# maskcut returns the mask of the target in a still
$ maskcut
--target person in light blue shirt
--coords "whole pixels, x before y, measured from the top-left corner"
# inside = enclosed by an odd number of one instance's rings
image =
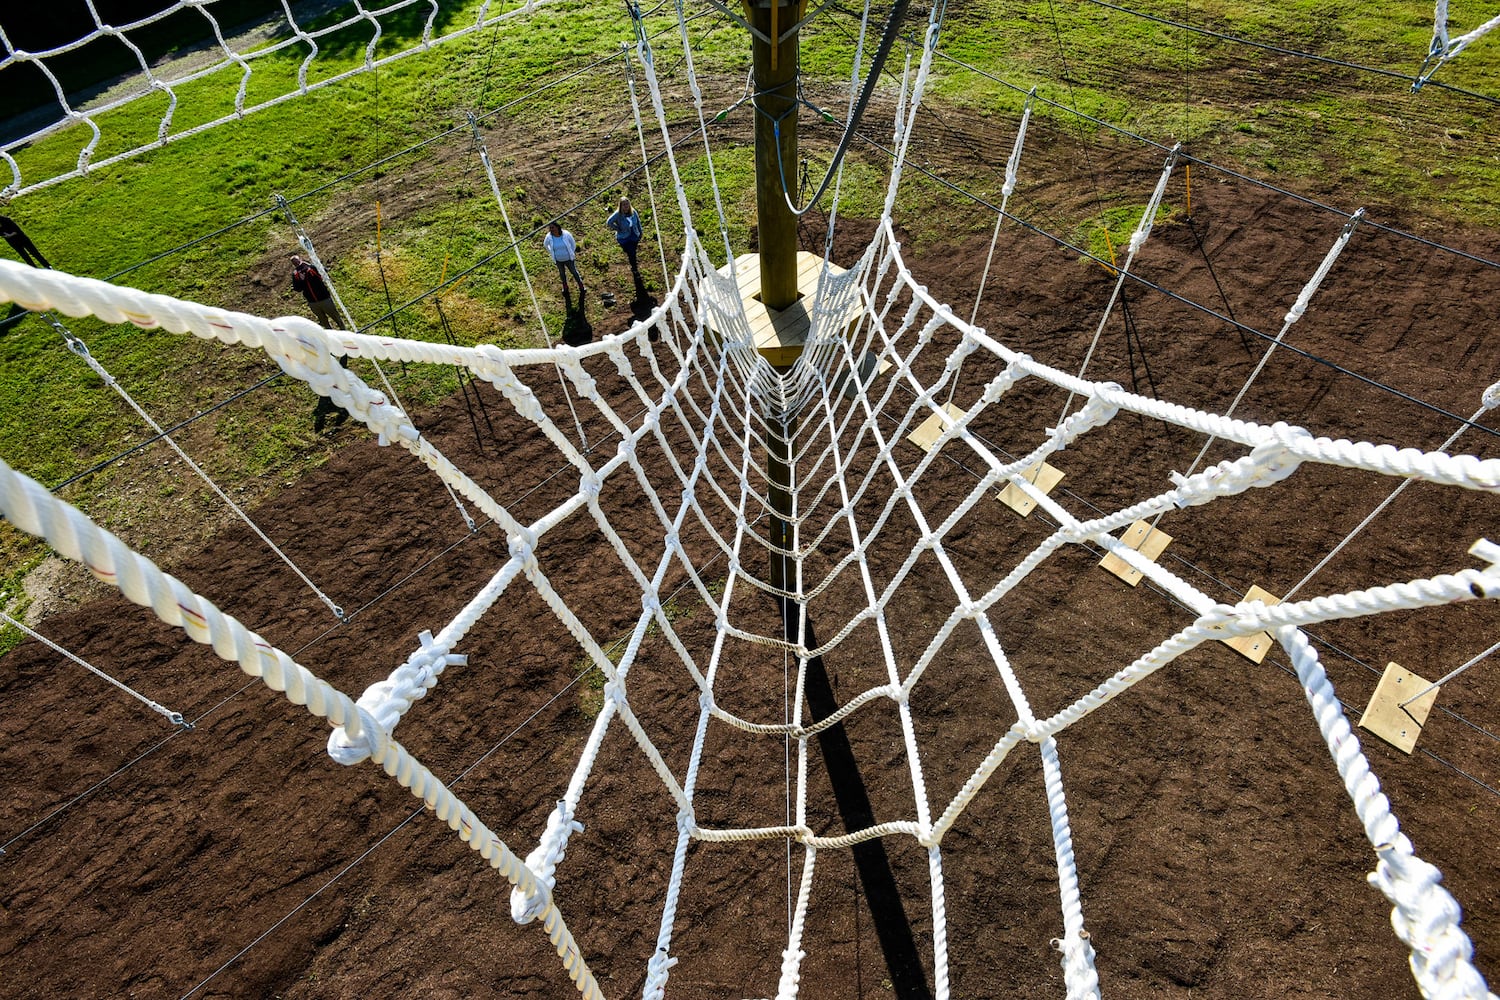
[[[606,226],[614,232],[618,243],[627,256],[633,275],[638,275],[637,250],[643,236],[642,222],[639,215],[633,208],[628,198],[621,197],[618,210],[607,218]]]
[[[572,233],[561,228],[557,222],[550,222],[548,226],[548,234],[544,239],[544,245],[557,267],[562,282],[565,301],[572,303],[567,278],[567,272],[571,271],[579,289],[580,303],[586,292],[576,264],[577,243]]]

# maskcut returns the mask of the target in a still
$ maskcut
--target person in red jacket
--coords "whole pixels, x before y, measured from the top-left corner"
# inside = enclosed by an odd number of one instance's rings
[[[323,277],[315,266],[302,260],[299,255],[292,255],[292,287],[303,294],[316,319],[326,329],[334,330],[339,328],[339,319],[334,306],[331,293]]]
[[[302,292],[310,308],[324,329],[338,329],[338,320],[328,286],[315,266],[302,260],[301,256],[293,255],[291,259],[293,271],[292,285],[295,290]],[[336,406],[328,397],[320,396],[314,412],[314,431],[319,434],[324,430],[328,417],[333,415],[335,427],[347,421],[348,413]],[[340,357],[339,362],[341,366],[348,368],[348,357]]]

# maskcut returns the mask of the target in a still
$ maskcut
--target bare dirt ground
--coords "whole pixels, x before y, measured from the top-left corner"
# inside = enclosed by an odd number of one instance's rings
[[[0,996],[565,997],[571,989],[540,928],[512,924],[504,882],[384,774],[328,760],[323,726],[118,597],[48,618],[48,635],[197,723],[182,733],[33,642],[0,661],[0,763],[12,777],[0,813]],[[1084,908],[1107,997],[1415,997],[1386,901],[1363,880],[1375,859],[1280,650],[1258,667],[1217,645],[1194,652],[1059,737]],[[354,442],[255,512],[257,520],[352,615],[342,625],[243,529],[230,526],[173,571],[335,685],[355,693],[402,661],[420,631],[445,624],[507,558],[507,541],[492,524],[471,536],[444,491],[419,462],[343,429]],[[531,588],[518,583],[462,644],[467,656],[396,732],[520,854],[530,850],[570,776],[598,701],[579,676],[581,650]],[[1367,228],[1359,234],[1288,344],[1466,417],[1500,366],[1500,343],[1488,335],[1500,282],[1495,269]],[[954,997],[1061,996],[1056,869],[1038,753],[1025,746],[1008,758],[942,845]],[[638,995],[655,942],[676,833],[674,805],[620,725],[607,738],[558,879],[557,899],[609,997]],[[1490,981],[1500,974],[1500,865],[1490,835],[1500,817],[1494,710],[1483,664],[1447,686],[1415,756],[1362,740],[1417,852],[1444,870]],[[1158,230],[1137,263],[1142,276],[1271,334],[1343,222],[1248,183],[1195,175],[1192,216]],[[1095,566],[1098,555],[1072,548],[1049,560],[991,618],[1037,713],[1054,711],[1190,620],[1183,610],[1147,585],[1133,591]],[[928,855],[908,838],[887,838],[883,881],[842,850],[819,853],[800,995],[821,998],[922,996],[933,987]],[[1172,515],[1163,565],[1229,603],[1255,583],[1284,592],[1396,485],[1386,479],[1313,469],[1278,488]],[[801,853],[765,842],[691,847],[676,920],[669,997],[773,996]],[[1133,335],[1114,308],[1086,373],[1211,410],[1229,406],[1266,345],[1165,295],[1128,290]],[[1019,226],[1004,232],[977,320],[999,339],[1068,371],[1080,367],[1112,290],[1112,276]],[[1448,417],[1281,348],[1239,405],[1244,419],[1285,419],[1324,434],[1436,447],[1456,426]],[[929,798],[941,809],[1016,716],[971,626],[943,647],[911,702]],[[1414,486],[1301,596],[1463,569],[1472,540],[1500,529],[1492,498]],[[574,494],[578,473],[488,388],[481,413],[458,398],[419,417],[423,431],[525,523]],[[1494,608],[1478,603],[1313,629],[1334,685],[1355,715],[1389,659],[1434,678],[1493,642]],[[1075,511],[1118,506],[1165,490],[1202,442],[1166,427],[1125,417],[1064,452],[1061,503]],[[881,701],[845,722],[849,760],[822,742],[809,748],[808,823],[821,832],[842,832],[850,759],[879,822],[914,814],[909,771],[894,708]],[[601,642],[626,634],[639,611],[639,592],[591,518],[580,513],[553,530],[539,552],[541,571]],[[784,747],[713,725],[695,803],[705,826],[774,826],[786,820]],[[662,636],[649,636],[631,673],[631,703],[677,775],[685,770],[699,695]],[[990,587],[1051,530],[987,500],[948,533],[943,546],[975,594]],[[929,219],[900,218],[922,250],[909,261],[935,297],[967,316],[987,256],[989,230],[935,241]],[[956,600],[939,569],[925,556],[888,610],[897,664],[909,671]],[[716,699],[745,717],[781,721],[788,675],[776,651],[740,644],[722,662]],[[1025,451],[1059,418],[1064,397],[1025,383],[984,412],[976,429],[1002,451]],[[602,492],[601,507],[649,574],[664,530],[632,475],[619,475]],[[841,702],[885,679],[874,631],[863,625],[825,658],[831,696]],[[918,484],[915,502],[933,524],[974,487],[973,458],[953,447]],[[891,579],[920,536],[913,514],[898,505],[866,560],[878,587]],[[858,574],[847,568],[809,609],[829,637],[864,605]],[[673,628],[705,660],[717,637],[713,617],[689,588],[675,601]],[[1150,191],[1161,157],[1120,152],[1102,176],[1105,189]],[[735,625],[774,634],[776,608],[742,585],[730,610]],[[1038,203],[1077,150],[1039,140],[1032,197]],[[628,420],[641,406],[610,364],[590,364],[604,398]],[[683,534],[706,583],[729,575],[701,526]],[[647,444],[640,465],[659,497],[682,491],[661,449]],[[834,259],[852,262],[873,233],[868,220],[842,220]],[[579,414],[596,465],[619,444],[595,409]],[[967,406],[997,369],[977,356],[966,363],[955,401]],[[572,425],[555,379],[529,381],[563,429]],[[879,472],[856,516],[871,525],[894,487]],[[836,533],[805,569],[821,578],[849,548]],[[1474,231],[1448,240],[1493,260],[1500,239]],[[919,354],[918,377],[937,379],[950,343]],[[624,304],[589,314],[599,334],[625,327]],[[1457,448],[1493,457],[1493,434],[1474,428]],[[893,434],[910,398],[898,390],[879,424]],[[718,499],[699,495],[716,524],[732,523]],[[902,443],[895,458],[909,472],[922,453]],[[680,455],[689,429],[666,426]],[[853,467],[872,464],[867,440]]]

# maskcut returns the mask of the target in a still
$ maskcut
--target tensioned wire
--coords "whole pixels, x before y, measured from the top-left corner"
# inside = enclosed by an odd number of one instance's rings
[[[539,229],[531,231],[408,301],[380,315],[353,332],[366,332],[441,292],[484,265],[515,250],[518,246],[535,236]],[[103,279],[110,282],[133,271],[172,256],[278,211],[274,205],[241,220],[117,271]],[[294,204],[337,184],[383,165],[457,132],[470,130],[468,125],[452,128],[317,187],[285,199],[288,204]],[[663,152],[651,156],[645,163],[623,173],[560,214],[556,218],[571,214],[609,190],[659,164],[667,154]],[[477,118],[484,119],[560,84],[573,77],[619,58],[621,54],[615,53],[568,74]],[[52,487],[54,492],[78,480],[103,469],[160,438],[155,435]],[[168,428],[167,434],[187,425],[248,393],[283,377],[279,372],[248,388],[235,393],[218,404]],[[683,145],[696,137],[698,129],[694,128],[673,141],[674,146]]]
[[[485,530],[492,522],[479,521],[475,531],[466,533],[361,605],[290,653],[295,658],[347,625],[364,612],[371,609],[399,590],[429,567]],[[0,856],[14,844],[84,799],[187,730],[180,729],[161,740],[10,838],[0,845]],[[260,682],[251,680],[197,716],[187,724],[189,728],[195,727],[245,691]],[[562,474],[574,468],[565,463],[511,501],[511,507],[517,506]],[[588,454],[605,446],[619,433],[611,429],[582,452]],[[629,421],[637,420],[646,409],[642,406]]]
[[[360,176],[457,134],[470,130],[466,122],[457,124],[407,146],[376,161],[357,167],[303,192],[286,198],[286,202],[293,205]],[[567,72],[476,116],[482,122],[505,112],[577,77],[591,72],[621,57],[617,50]],[[105,276],[103,280],[111,282],[142,267],[165,259],[278,211],[277,206],[273,205],[189,241],[151,256]],[[690,21],[712,12],[706,11],[688,16]],[[653,37],[675,30],[675,23],[672,28],[657,31]]]
[[[1297,193],[1208,160],[1184,152],[1179,155],[1183,160],[1229,176],[1322,211],[1347,217],[1348,213],[1328,205],[1309,196]],[[1373,220],[1361,223],[1381,231],[1488,267],[1500,269],[1500,262],[1425,238],[1419,235]],[[1038,95],[1037,100],[1067,114],[1075,115],[1106,130],[1168,153],[1172,147],[1110,122],[1068,107],[1056,101]],[[939,49],[936,54],[946,61],[1004,87],[1021,96],[1025,96],[1028,91],[1004,79],[946,53]]]
[[[1074,117],[1167,153],[1171,152],[1172,147],[1028,90],[955,57],[938,48],[935,55],[953,64],[1003,86],[1020,96],[1030,98]],[[1183,163],[1199,165],[1326,212],[1348,218],[1347,213],[1312,198],[1195,156],[1184,150],[1178,154]],[[1361,225],[1488,267],[1500,269],[1500,262],[1438,242],[1367,217]],[[934,120],[953,139],[967,142],[981,163],[998,175],[1002,168],[972,145],[972,138],[949,124],[946,116],[925,101],[919,108],[919,113]],[[853,36],[835,18],[828,23],[836,25],[848,35]],[[841,7],[834,8],[852,18],[856,13]],[[1090,254],[1095,261],[1107,263]],[[1240,325],[1230,317],[1231,325]]]
[[[473,538],[490,523],[486,521],[480,523],[476,531],[466,534],[412,570],[406,575],[292,652],[293,657],[298,656],[399,590],[430,566]],[[48,813],[0,845],[0,855],[17,842],[70,809],[161,748],[186,730],[179,729]],[[196,726],[259,682],[251,680],[188,723],[189,728]],[[512,506],[517,505],[563,473],[572,470],[572,465],[565,464],[512,501]],[[587,454],[604,446],[618,433],[612,429],[583,452]],[[637,419],[645,411],[644,406],[631,420]],[[709,566],[719,557],[719,553],[709,559]]]
[[[289,204],[312,196],[330,187],[374,169],[389,161],[408,154],[462,130],[468,126],[455,126],[380,160],[356,169],[317,187],[288,199]],[[1183,152],[1182,159],[1229,175],[1329,212],[1343,214],[1327,205]],[[620,57],[617,51],[557,78],[480,116],[481,120],[501,112],[523,101],[530,100],[549,89]],[[228,226],[116,272],[105,280],[112,280],[142,266],[160,260],[269,214],[275,208],[268,208]],[[1500,267],[1500,263],[1441,244],[1371,220],[1365,224],[1397,236],[1492,267]],[[1137,141],[1167,151],[1166,146],[1123,128],[1038,95],[1036,100],[1084,120],[1116,132]],[[1019,93],[1025,93],[1011,83],[949,55],[939,48],[935,55]],[[389,320],[392,315],[423,301],[443,286],[438,286],[379,317],[361,329],[367,330]],[[447,283],[451,284],[473,270],[512,250],[514,246],[503,248],[480,260],[464,271],[456,273]],[[634,169],[562,214],[568,214],[635,173]],[[654,33],[653,37],[668,33],[672,27]],[[926,113],[933,114],[932,110],[924,105]],[[653,164],[659,161],[659,156],[651,159]],[[695,18],[709,12],[689,16]]]
[[[1199,165],[1326,212],[1347,217],[1348,213],[1309,197],[1183,151],[1179,155],[1184,162]],[[1151,139],[1115,123],[1102,119],[1037,93],[1035,100],[1081,120],[1167,153],[1173,149],[1170,145]],[[1444,244],[1375,220],[1366,220],[1363,225],[1437,250],[1464,258],[1487,267],[1500,268],[1500,262]],[[1027,97],[1032,91],[965,61],[938,47],[934,54],[945,61],[1000,85],[1022,98]],[[934,119],[954,138],[964,138],[963,134],[947,123],[946,117],[928,102],[923,102],[918,113]],[[1000,173],[1000,169],[992,158],[981,155],[977,158],[993,172]],[[850,18],[857,18],[857,12],[832,4],[834,9]],[[908,43],[916,44],[918,40],[908,35]],[[1168,21],[1170,25],[1192,28]],[[838,21],[834,19],[828,23],[838,25]],[[840,26],[851,39],[852,34]],[[1300,55],[1289,50],[1287,54]]]
[[[1396,79],[1416,85],[1419,81],[1418,76],[1275,45],[1225,33],[1116,5],[1105,0],[1086,0],[1091,4],[1139,19],[1237,44],[1303,60],[1328,64],[1338,67]],[[1500,98],[1432,79],[1421,81],[1422,87],[1440,89],[1488,103],[1500,105]]]
[[[413,144],[382,159],[355,169],[287,200],[292,204],[379,167],[390,161],[421,149],[465,129],[467,125],[456,125],[444,131]],[[164,259],[272,213],[276,208],[269,207],[214,231],[115,272],[104,279],[111,281],[151,263]],[[620,57],[617,52],[602,57],[513,99],[480,116],[481,120],[500,113],[519,103],[530,100],[552,88]],[[1185,159],[1249,182],[1330,212],[1338,211],[1317,201],[1184,153]],[[1445,252],[1454,253],[1487,266],[1500,267],[1500,263],[1465,252],[1371,220],[1367,225]],[[1166,150],[1165,146],[1114,124],[1038,96],[1038,100],[1082,119],[1142,142]],[[939,48],[936,54],[948,61],[1019,93],[1026,93],[1022,89],[997,76],[949,55]],[[1172,26],[1198,31],[1191,26],[1156,18]],[[706,10],[688,16],[689,21],[714,12]],[[653,38],[674,30],[675,26],[653,33]],[[846,14],[853,13],[835,5],[825,5]],[[1258,44],[1224,35],[1226,40]],[[389,317],[383,315],[375,323],[385,322]],[[1305,55],[1285,50],[1289,55]],[[1448,86],[1433,82],[1429,86]],[[1106,6],[1101,0],[1090,0]],[[929,115],[932,108],[924,108]]]

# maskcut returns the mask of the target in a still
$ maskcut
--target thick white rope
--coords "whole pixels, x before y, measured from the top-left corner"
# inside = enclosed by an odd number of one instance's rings
[[[603,996],[547,888],[460,799],[348,697],[158,567],[41,486],[0,460],[0,513],[19,529],[47,541],[63,557],[84,564],[96,578],[114,587],[135,604],[150,607],[161,620],[184,631],[192,640],[212,647],[215,653],[300,707],[363,740],[372,761],[420,800],[512,884],[545,899],[543,925],[577,991],[590,1000]]]
[[[1130,239],[1125,263],[1116,270],[1116,279],[1111,294],[1078,370],[1077,377],[1083,379],[1116,303],[1131,272],[1131,267],[1141,247],[1152,231],[1162,198],[1180,152],[1180,143],[1169,152],[1152,194]],[[1060,419],[1066,419],[1075,396],[1070,392],[1064,405]]]
[[[1456,57],[1471,44],[1500,26],[1500,15],[1495,16],[1468,32],[1456,38],[1450,38],[1449,31],[1448,0],[1435,0],[1433,37],[1426,57],[1418,73],[1412,89],[1419,90],[1439,68]]]
[[[988,351],[1003,368],[970,409],[947,423],[939,447],[963,447],[986,466],[981,485],[961,502],[965,513],[1003,481],[1025,484],[1024,469],[1122,412],[1138,412],[1241,442],[1251,454],[1175,480],[1173,488],[1124,510],[1081,523],[1033,487],[1027,491],[1061,527],[988,594],[970,597],[941,544],[961,513],[934,527],[918,515],[920,550],[932,550],[958,601],[937,637],[903,679],[886,650],[888,681],[839,707],[839,719],[880,697],[897,702],[909,744],[918,814],[832,838],[815,835],[806,822],[806,740],[835,721],[802,725],[802,670],[798,673],[797,713],[773,726],[741,720],[745,727],[798,740],[797,813],[785,827],[708,829],[697,826],[691,806],[710,716],[728,719],[713,703],[714,686],[729,637],[771,645],[805,659],[837,645],[861,620],[880,620],[911,564],[879,596],[866,579],[867,609],[818,650],[737,628],[728,619],[735,585],[768,586],[747,568],[745,546],[769,549],[769,540],[752,529],[768,508],[751,487],[751,474],[760,475],[767,433],[760,412],[798,406],[841,365],[854,368],[850,346],[834,341],[810,345],[813,363],[790,383],[769,377],[736,326],[737,300],[689,232],[682,270],[668,303],[626,335],[584,348],[501,352],[491,348],[463,349],[322,332],[307,321],[261,321],[63,276],[19,274],[0,266],[0,291],[88,297],[120,318],[263,347],[295,375],[342,397],[377,432],[408,444],[446,480],[480,492],[418,441],[405,416],[330,362],[337,353],[464,364],[496,385],[580,473],[580,494],[525,528],[488,497],[476,501],[511,534],[512,557],[450,628],[455,637],[523,575],[607,677],[600,733],[618,713],[678,807],[678,845],[645,994],[660,997],[671,965],[670,944],[688,843],[779,839],[832,849],[887,836],[911,836],[930,850],[936,988],[946,994],[947,941],[939,841],[1010,750],[1022,740],[1042,743],[1185,651],[1211,639],[1279,626],[1278,613],[1295,623],[1492,595],[1470,575],[1282,606],[1225,608],[1104,536],[1135,517],[1275,484],[1309,460],[1493,491],[1500,488],[1500,462],[1317,439],[1293,427],[1264,427],[1140,398],[1115,386],[1088,383],[1008,351],[934,300],[909,277],[887,218],[859,270],[865,335],[896,366],[877,403],[857,378],[855,399],[837,411],[828,397],[799,428],[797,484],[826,461],[836,482],[808,500],[797,493],[793,557],[816,547],[801,529],[824,495],[838,497],[838,520],[849,519],[857,561],[897,507],[912,508],[912,486],[937,458],[935,450],[903,476],[893,455],[914,423],[940,409],[936,401],[970,352]],[[1053,719],[1035,720],[987,617],[988,609],[1058,547],[1092,540],[1144,564],[1143,572],[1201,616],[1197,621]],[[911,692],[961,621],[974,620],[1019,716],[936,823],[926,815],[926,791],[904,708]],[[618,670],[560,600],[537,565],[536,552],[551,527],[585,510],[596,519],[643,597],[643,609]],[[660,386],[640,427],[628,429],[607,406],[600,409],[622,435],[621,451],[597,469],[551,425],[519,373],[525,365],[559,365],[582,396],[600,404],[583,359],[608,356],[642,399],[625,347],[639,348]],[[659,423],[668,414],[701,427],[690,469],[672,461],[683,490],[682,504],[670,516],[648,488],[653,511],[666,531],[662,555],[650,580],[602,518],[599,495],[613,474],[643,475],[636,448],[649,437],[673,454]],[[630,711],[627,676],[650,624],[658,625],[700,690],[700,716],[687,772],[680,781],[669,773]],[[724,589],[715,601],[716,637],[706,671],[694,664],[660,609],[660,585],[669,564],[684,564],[706,601],[711,598],[678,537],[687,517],[698,520],[731,565]],[[968,428],[974,418],[1020,380],[1036,377],[1087,399],[1082,409],[1046,432],[1031,454],[1016,462],[1000,463]],[[877,448],[875,465],[893,471],[898,482],[876,523],[864,534],[853,524],[852,508],[872,485],[873,471],[849,491],[845,454],[831,444],[815,455],[812,436],[832,435],[838,411],[846,427],[857,411]],[[1071,994],[1086,995],[1096,982],[1088,939],[1068,932],[1083,926],[1076,877],[1069,884],[1072,849],[1058,768],[1043,764],[1060,793],[1053,824],[1064,912],[1064,967]],[[389,693],[395,711],[380,715],[360,704],[351,745],[409,708],[452,661],[452,644],[439,632],[410,659]],[[525,869],[543,893],[565,851],[592,760],[587,753]],[[960,335],[937,384],[923,387],[913,369],[918,353],[950,330]],[[719,536],[695,494],[703,487],[736,515],[732,539]],[[898,383],[912,387],[914,398],[889,436],[878,423]],[[783,964],[782,990],[797,988],[786,963],[801,949],[797,919],[806,913],[799,894]],[[644,333],[657,328],[679,369],[664,379]],[[740,473],[737,498],[706,473],[710,453]],[[833,580],[805,581],[799,562],[794,594],[809,601]],[[643,61],[664,136],[666,122],[648,56]],[[708,412],[685,391],[690,384],[713,389]],[[911,117],[898,116],[898,148],[909,142]],[[518,919],[534,916],[536,895],[525,895]],[[904,101],[921,97],[922,72]],[[721,347],[703,346],[711,328]],[[849,294],[826,281],[828,295]]]
[[[1440,884],[1441,872],[1415,856],[1375,778],[1312,645],[1301,630],[1287,625],[1275,633],[1291,659],[1322,734],[1365,831],[1381,860],[1368,879],[1393,905],[1391,921],[1398,937],[1410,947],[1410,967],[1423,996],[1429,1000],[1494,998],[1472,962],[1472,944],[1459,925],[1461,912],[1458,903]],[[1489,581],[1490,596],[1500,596],[1500,578],[1492,575]],[[1491,559],[1500,556],[1500,549],[1488,555]]]
[[[1379,504],[1292,587],[1283,595],[1283,599],[1289,599],[1323,569],[1353,540],[1358,536],[1403,492],[1415,481],[1407,478],[1399,483],[1391,493]],[[1437,451],[1445,453],[1455,444],[1458,438],[1486,412],[1500,405],[1500,383],[1494,383],[1484,392],[1480,408],[1438,447]]]
[[[1313,274],[1305,284],[1294,303],[1285,315],[1281,328],[1260,359],[1223,415],[1227,418],[1231,418],[1261,372],[1293,326],[1305,313],[1313,297],[1347,245],[1364,214],[1363,207],[1351,216]],[[1186,474],[1191,476],[1216,440],[1217,435],[1211,435],[1205,441]]]

